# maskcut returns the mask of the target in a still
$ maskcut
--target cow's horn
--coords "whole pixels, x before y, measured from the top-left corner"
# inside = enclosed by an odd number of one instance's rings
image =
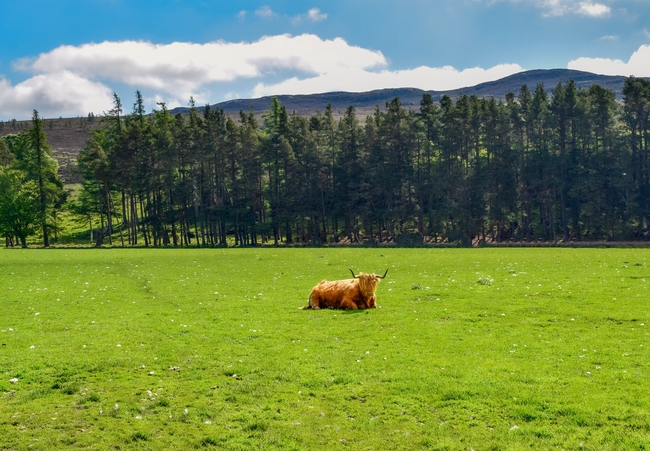
[[[383,276],[375,275],[380,279],[386,278],[384,277],[387,275],[388,271],[388,269],[387,269]]]
[[[359,276],[355,275],[352,269],[350,267],[349,269],[353,276],[353,278],[357,279]]]

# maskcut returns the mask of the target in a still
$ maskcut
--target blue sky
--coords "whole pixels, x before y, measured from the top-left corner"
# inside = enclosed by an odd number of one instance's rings
[[[87,115],[91,110],[98,115],[110,108],[112,92],[117,92],[128,109],[138,88],[143,94],[149,108],[162,101],[171,106],[186,105],[191,95],[200,104],[277,94],[298,94],[338,90],[357,91],[404,86],[441,90],[469,86],[528,69],[571,68],[606,74],[650,76],[650,0],[356,0],[300,1],[278,0],[261,1],[187,0],[24,0],[20,2],[1,2],[0,12],[0,120],[29,118],[34,107],[45,117]]]

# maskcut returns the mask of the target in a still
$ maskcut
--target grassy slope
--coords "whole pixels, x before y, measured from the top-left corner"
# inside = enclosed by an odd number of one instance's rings
[[[646,447],[650,436],[650,396],[648,389],[648,250],[639,249],[322,249],[114,250],[1,250],[0,255],[0,449],[175,449],[484,449],[628,449]],[[356,270],[391,272],[378,289],[379,310],[356,312],[300,310],[312,286],[322,279],[344,278],[350,265]]]

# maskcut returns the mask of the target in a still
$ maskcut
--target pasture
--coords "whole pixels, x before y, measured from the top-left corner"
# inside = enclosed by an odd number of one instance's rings
[[[204,249],[0,250],[0,449],[212,449],[507,450],[530,449],[648,449],[650,445],[650,330],[647,249]],[[322,279],[349,278],[349,269],[389,274],[377,289],[378,309],[353,312],[301,310],[312,287]]]

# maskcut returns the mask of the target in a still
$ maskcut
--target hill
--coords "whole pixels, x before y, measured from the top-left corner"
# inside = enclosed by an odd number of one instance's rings
[[[573,79],[577,87],[587,89],[594,84],[598,84],[607,89],[612,89],[620,100],[625,76],[608,76],[566,69],[553,69],[549,70],[531,70],[512,75],[499,80],[479,84],[475,86],[446,91],[427,91],[415,88],[391,88],[358,93],[348,92],[334,92],[306,95],[275,95],[288,111],[295,111],[300,115],[311,115],[318,111],[323,111],[329,102],[339,115],[350,105],[355,106],[358,116],[365,116],[372,113],[377,105],[382,109],[386,103],[398,96],[406,109],[418,109],[423,93],[430,93],[435,101],[446,95],[454,99],[464,94],[504,99],[507,93],[512,92],[518,94],[522,86],[526,85],[532,90],[541,82],[549,92],[560,82],[565,83]],[[251,106],[256,114],[262,114],[269,106],[272,96],[253,99],[237,99],[215,104],[214,107],[223,109],[228,114],[237,115],[240,110],[248,111]],[[188,108],[173,108],[172,113],[187,113]]]

